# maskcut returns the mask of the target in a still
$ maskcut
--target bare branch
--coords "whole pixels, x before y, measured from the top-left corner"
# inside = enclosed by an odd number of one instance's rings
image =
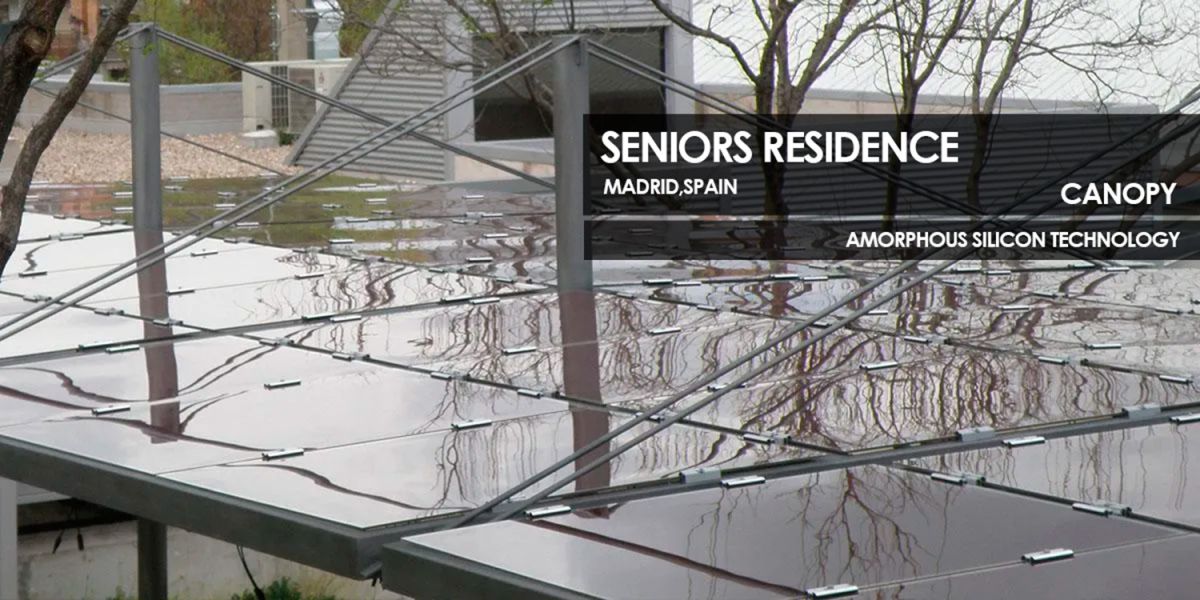
[[[119,34],[127,25],[136,0],[121,0],[111,11],[99,31],[92,45],[62,91],[34,126],[27,137],[15,162],[10,180],[0,190],[0,274],[13,253],[18,237],[27,194],[39,160],[67,116],[75,106]],[[32,79],[26,81],[26,92]]]

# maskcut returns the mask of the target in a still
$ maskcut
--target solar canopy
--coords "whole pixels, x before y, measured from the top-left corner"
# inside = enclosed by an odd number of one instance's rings
[[[1112,565],[1133,556],[1170,556],[1194,546],[1186,513],[1187,485],[1157,496],[1184,468],[1186,426],[1167,423],[1193,409],[1192,354],[1197,342],[1190,269],[1083,270],[1064,264],[971,265],[925,283],[721,397],[561,491],[548,504],[567,506],[568,514],[441,531],[459,516],[743,355],[877,275],[886,265],[659,261],[598,263],[595,293],[561,295],[554,291],[553,232],[545,197],[490,193],[468,202],[460,189],[434,188],[357,207],[369,211],[406,211],[405,224],[388,214],[329,216],[347,230],[416,229],[380,247],[371,242],[285,248],[246,239],[207,240],[0,344],[0,475],[347,575],[367,577],[382,563],[385,586],[414,595],[464,597],[499,587],[556,597],[624,597],[687,589],[695,597],[792,597],[843,583],[880,597],[953,597],[965,586],[985,597],[1034,596],[1094,570],[1122,585]],[[13,269],[0,282],[0,315],[12,316],[135,255],[146,241],[121,226],[32,214]],[[1179,466],[1129,477],[1126,488],[1074,487],[1074,476],[1098,468],[1094,453],[1054,448],[1103,448],[1123,475],[1135,460],[1106,439],[1145,435]],[[688,404],[820,331],[819,323],[685,399]],[[1033,568],[1021,555],[1061,547],[1076,557]],[[1107,501],[1137,506],[1103,518],[1071,504]],[[1167,591],[1191,583],[1183,570],[1153,579]],[[473,586],[454,594],[436,586],[448,573]],[[652,420],[608,444],[611,448],[654,425]],[[1142,488],[1152,495],[1139,505],[1125,497]]]

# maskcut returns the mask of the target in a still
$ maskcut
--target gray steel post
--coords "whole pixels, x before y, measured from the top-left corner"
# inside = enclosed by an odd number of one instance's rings
[[[137,24],[142,27],[131,39],[130,94],[134,211],[134,227],[143,230],[163,230],[160,132],[161,128],[159,94],[160,79],[157,29],[151,24]]]
[[[157,29],[151,24],[145,24],[131,39],[130,92],[134,209],[134,227],[141,232],[161,231],[163,227],[160,132],[161,127],[159,93],[160,79]],[[139,520],[137,528],[138,576],[138,599],[143,600],[168,600],[168,592],[166,526],[153,521]]]
[[[16,481],[5,479],[0,479],[0,600],[18,599],[18,523],[17,519],[18,485]]]
[[[168,600],[167,555],[167,531],[165,525],[154,521],[139,519],[137,523],[138,581],[138,600]]]
[[[559,291],[591,290],[593,282],[591,263],[585,260],[584,171],[588,167],[584,136],[584,117],[589,111],[588,57],[587,42],[582,38],[574,44],[557,53],[554,58],[554,109],[556,221],[557,273]]]

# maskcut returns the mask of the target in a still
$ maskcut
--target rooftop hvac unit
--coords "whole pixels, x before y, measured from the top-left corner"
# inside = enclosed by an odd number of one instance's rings
[[[290,131],[290,112],[289,105],[290,95],[288,89],[283,85],[272,82],[270,86],[271,118],[270,122],[271,128],[280,131]],[[289,76],[289,67],[285,65],[274,65],[270,67],[271,76],[291,80]]]
[[[315,114],[319,105],[316,100],[280,84],[249,75],[243,77],[243,104],[244,130],[269,129],[296,134],[301,133]],[[255,67],[268,72],[272,75],[324,95],[330,95],[349,61],[344,59],[321,61],[303,61],[260,63],[252,63]]]

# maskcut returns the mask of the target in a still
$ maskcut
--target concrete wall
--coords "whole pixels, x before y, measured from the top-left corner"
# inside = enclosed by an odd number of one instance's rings
[[[177,134],[189,135],[234,132],[242,131],[242,110],[241,83],[228,83],[184,85],[167,85],[160,88],[161,116],[164,130]],[[127,83],[92,81],[80,101],[121,116],[129,117],[129,87]],[[129,133],[129,124],[78,105],[62,126],[67,130],[94,133]],[[29,128],[47,109],[52,101],[50,96],[31,90],[27,96],[17,120],[17,126]],[[54,92],[62,88],[67,80],[56,78],[41,84],[40,89]]]

